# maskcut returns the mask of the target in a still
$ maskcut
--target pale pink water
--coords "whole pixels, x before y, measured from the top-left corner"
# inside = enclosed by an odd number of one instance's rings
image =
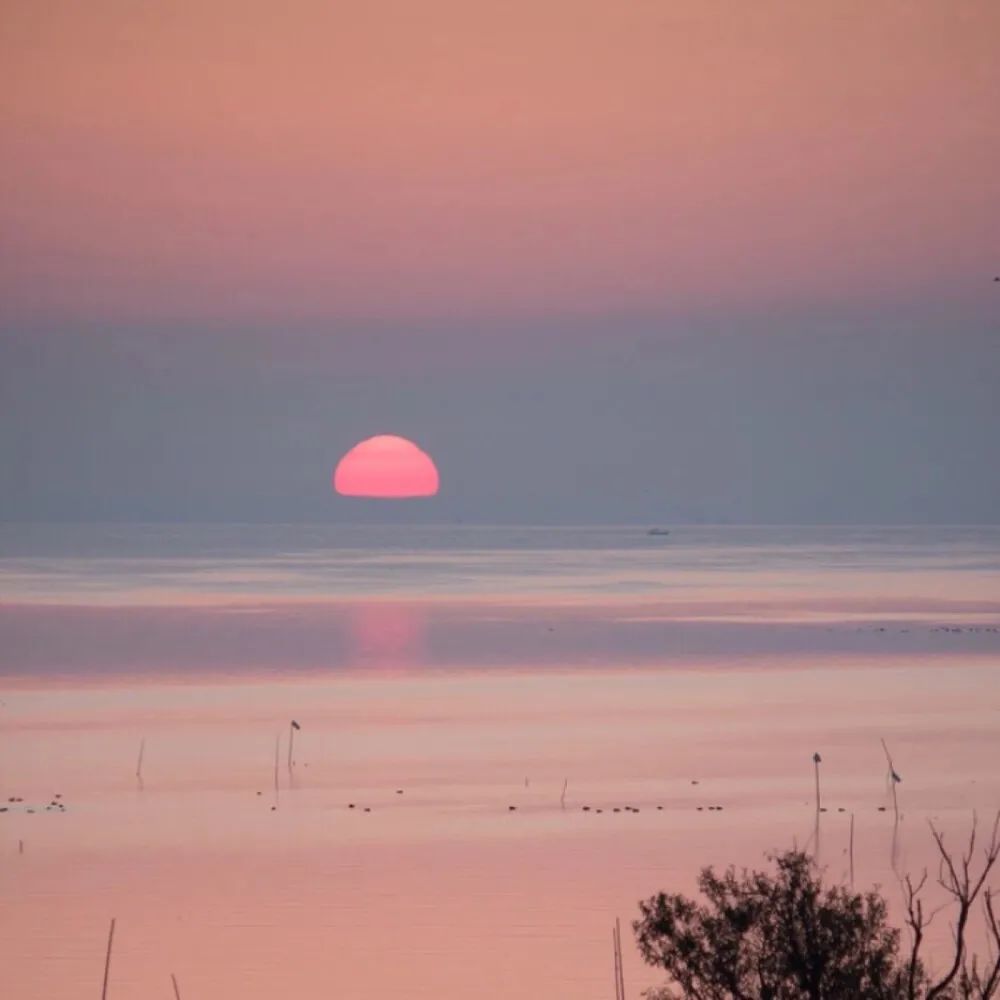
[[[613,995],[611,926],[623,918],[628,997],[661,978],[641,965],[628,929],[640,899],[661,889],[691,891],[701,865],[762,865],[765,852],[800,845],[816,853],[830,880],[849,879],[848,830],[855,815],[855,885],[881,884],[898,904],[897,874],[933,863],[928,819],[958,838],[977,810],[986,821],[1000,797],[1000,528],[687,528],[651,538],[644,529],[356,528],[337,526],[0,526],[0,996],[14,1000],[99,998],[108,924],[117,918],[109,1000],[170,1000],[175,972],[184,1000],[468,999],[603,1000]],[[898,828],[886,793],[883,736],[902,776]],[[821,752],[824,804],[817,842],[812,755]],[[289,721],[300,721],[292,771],[285,764]],[[942,914],[929,939],[938,956],[949,929]],[[134,775],[141,740],[145,745],[141,788]],[[282,738],[275,793],[275,737]]]
[[[927,818],[958,834],[976,810],[985,815],[1000,805],[1000,775],[995,763],[1000,705],[996,666],[977,657],[915,666],[883,658],[828,667],[744,663],[738,668],[488,673],[244,682],[16,686],[4,695],[0,792],[25,798],[0,817],[0,921],[4,995],[22,1000],[99,997],[108,921],[117,918],[110,997],[119,1000],[170,997],[172,971],[186,999],[451,997],[604,999],[612,994],[610,928],[616,916],[631,922],[639,899],[659,889],[690,890],[701,864],[761,864],[765,850],[815,844],[812,752],[821,751],[824,802],[818,854],[831,879],[846,879],[849,813],[856,818],[856,885],[880,882],[898,899],[891,856],[894,821],[887,804],[880,736],[887,738],[903,778],[896,867],[915,871],[931,860]],[[630,997],[660,978],[641,965],[628,937],[624,964]],[[285,756],[288,720],[300,720],[291,775]],[[146,742],[141,789],[133,774],[141,738]],[[280,732],[279,792],[274,792],[274,742]],[[59,792],[67,811],[44,810]]]

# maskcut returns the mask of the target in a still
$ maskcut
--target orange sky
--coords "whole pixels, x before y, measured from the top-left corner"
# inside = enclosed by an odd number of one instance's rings
[[[995,268],[995,227],[1000,196],[1000,7],[992,3],[890,2],[573,2],[267,3],[255,1],[159,4],[14,1],[4,4],[0,87],[2,321],[8,323],[235,321],[247,319],[582,313],[595,309],[756,309],[850,301],[904,302],[915,294],[959,298]]]

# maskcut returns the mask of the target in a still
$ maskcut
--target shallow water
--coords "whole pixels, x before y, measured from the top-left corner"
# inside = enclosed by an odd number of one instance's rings
[[[465,548],[471,529],[387,536],[346,546],[376,529],[206,529],[134,529],[16,536],[4,527],[0,732],[0,906],[4,995],[23,999],[99,996],[108,921],[117,918],[110,998],[170,997],[173,971],[185,997],[545,997],[604,998],[612,994],[611,924],[635,918],[637,900],[660,889],[691,890],[700,864],[761,865],[766,851],[798,844],[816,852],[830,879],[849,879],[848,830],[855,815],[855,885],[881,883],[895,903],[897,874],[933,863],[927,820],[957,836],[999,806],[1000,650],[996,529],[964,529],[941,540],[933,531],[689,529],[658,540],[637,529],[574,530],[548,549],[535,530],[490,529],[493,547]],[[658,981],[626,940],[625,972],[629,996]],[[884,736],[902,776],[898,827],[885,788]],[[823,806],[817,839],[812,753],[819,750]],[[287,743],[291,718],[301,723],[289,769]],[[948,926],[940,918],[930,944],[939,954]],[[134,775],[143,740],[142,782]]]

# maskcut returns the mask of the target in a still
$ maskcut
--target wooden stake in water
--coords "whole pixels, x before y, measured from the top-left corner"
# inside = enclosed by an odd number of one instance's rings
[[[175,996],[175,1000],[181,1000],[179,989],[176,977],[172,972],[171,974],[171,979]]]
[[[287,764],[290,773],[294,765],[293,754],[294,732],[302,728],[294,719],[290,721],[289,734],[289,740]]]
[[[855,817],[852,811],[850,818],[849,853],[850,875],[850,881],[852,889],[854,885],[854,833]]]
[[[562,808],[565,808],[565,801],[566,793],[568,786],[568,778],[564,780],[564,784],[561,795],[560,802]]]
[[[615,936],[617,959],[619,993],[621,1000],[625,1000],[626,995],[625,990],[621,941],[620,920],[616,916]]]
[[[819,766],[822,759],[819,753],[815,752],[813,756],[815,771],[815,780],[816,810],[818,814],[821,809],[820,784],[819,775]]]
[[[113,940],[116,920],[112,917],[110,925],[106,955],[102,993],[102,1000],[106,1000],[109,982],[109,978],[112,950]]]
[[[616,930],[613,926],[612,931],[613,954],[614,964],[614,983],[616,995],[616,1000],[622,1000],[620,985],[620,979],[619,956],[617,934]]]
[[[145,739],[143,737],[140,742],[139,750],[136,769],[136,777],[141,785],[142,782],[142,768],[144,756]]]
[[[887,760],[888,769],[887,778],[887,783],[891,789],[894,811],[897,822],[899,817],[896,785],[901,782],[901,778],[895,770],[892,759],[884,739],[881,739],[882,746]]]

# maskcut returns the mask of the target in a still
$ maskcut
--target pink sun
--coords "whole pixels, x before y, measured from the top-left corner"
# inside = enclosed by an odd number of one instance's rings
[[[337,493],[346,496],[382,498],[407,498],[433,496],[437,494],[439,486],[439,475],[433,460],[413,442],[395,435],[378,435],[362,441],[349,450],[339,461],[333,474],[333,487]]]

